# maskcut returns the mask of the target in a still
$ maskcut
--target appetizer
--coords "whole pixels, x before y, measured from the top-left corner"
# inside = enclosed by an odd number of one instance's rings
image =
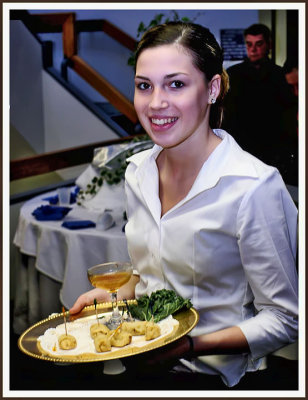
[[[99,334],[107,334],[111,332],[110,330],[106,325],[98,323],[94,323],[96,324],[91,325],[90,330],[90,334],[93,339]]]
[[[111,349],[111,344],[110,333],[104,334],[99,333],[95,336],[94,340],[95,350],[98,352],[103,352],[110,351]]]
[[[156,338],[160,336],[161,334],[161,330],[159,326],[153,322],[147,322],[146,324],[145,337],[146,341],[148,341]]]
[[[58,339],[59,347],[64,350],[68,350],[76,348],[77,344],[76,338],[74,336],[66,334],[61,334]]]
[[[123,322],[122,325],[122,330],[127,332],[134,336],[144,335],[146,330],[146,321],[135,321],[133,322]]]
[[[122,330],[120,330],[116,332],[111,336],[111,346],[118,347],[123,347],[131,343],[132,339],[132,335],[129,333]]]

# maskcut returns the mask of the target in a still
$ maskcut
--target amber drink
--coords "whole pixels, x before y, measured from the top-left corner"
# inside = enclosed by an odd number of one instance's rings
[[[129,271],[121,271],[123,272],[108,273],[101,275],[95,275],[89,276],[90,281],[93,286],[96,287],[101,288],[111,293],[115,292],[121,287],[128,282],[131,276],[131,272]]]

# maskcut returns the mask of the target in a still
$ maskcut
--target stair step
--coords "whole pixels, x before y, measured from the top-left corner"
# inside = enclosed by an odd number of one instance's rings
[[[107,102],[95,102],[96,105],[100,108],[115,122],[121,127],[129,134],[127,135],[133,135],[139,133],[141,133],[142,129],[140,125],[138,124],[136,125],[131,122],[125,115],[120,112],[111,104]]]
[[[95,104],[99,107],[107,114],[111,117],[118,115],[122,115],[111,103],[105,102],[95,102]]]

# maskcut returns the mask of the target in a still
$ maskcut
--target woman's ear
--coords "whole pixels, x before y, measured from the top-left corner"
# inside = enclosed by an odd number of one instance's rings
[[[209,104],[214,104],[220,93],[221,81],[221,77],[219,74],[215,74],[209,83],[208,85],[209,101],[208,99]]]

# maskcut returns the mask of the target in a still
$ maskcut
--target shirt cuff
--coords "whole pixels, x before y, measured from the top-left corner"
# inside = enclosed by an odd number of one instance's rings
[[[256,316],[248,319],[236,325],[242,330],[242,331],[246,338],[250,349],[252,360],[256,360],[267,355],[284,346],[292,342],[293,338],[288,333],[284,327],[283,324],[273,318],[272,313],[268,310],[264,310]]]

